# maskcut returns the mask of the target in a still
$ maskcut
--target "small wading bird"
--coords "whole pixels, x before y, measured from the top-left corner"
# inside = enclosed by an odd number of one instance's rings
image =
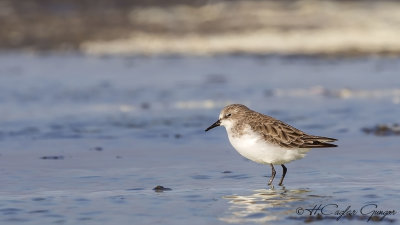
[[[327,142],[334,142],[338,139],[310,135],[281,121],[266,115],[256,112],[241,104],[232,104],[223,108],[217,121],[205,130],[206,132],[213,128],[221,125],[225,127],[228,135],[229,140],[233,147],[244,157],[258,163],[265,164],[270,164],[272,171],[272,175],[267,185],[271,185],[274,179],[276,172],[273,165],[281,164],[283,170],[283,174],[279,184],[281,186],[287,171],[287,169],[284,164],[305,157],[306,153],[312,148],[319,148],[336,147],[338,146]]]

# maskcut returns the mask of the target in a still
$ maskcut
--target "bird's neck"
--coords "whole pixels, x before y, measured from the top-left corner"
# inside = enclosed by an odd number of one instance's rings
[[[230,123],[225,124],[225,127],[229,136],[235,137],[240,136],[246,133],[246,124],[241,121],[235,121],[237,122],[230,121]]]

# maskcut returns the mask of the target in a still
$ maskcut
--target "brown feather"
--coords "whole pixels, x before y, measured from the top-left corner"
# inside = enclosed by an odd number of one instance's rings
[[[253,131],[261,134],[265,141],[288,149],[307,148],[316,148],[337,147],[337,145],[328,143],[326,142],[333,142],[337,140],[333,138],[309,135],[302,131],[274,118],[254,111],[243,105],[236,104],[225,107],[225,112],[232,112],[232,117],[238,120],[234,127],[232,129],[234,135],[243,135],[246,126],[250,126]]]
[[[333,142],[337,140],[337,139],[325,137],[309,135],[304,132],[289,125],[281,121],[271,117],[252,111],[252,118],[242,122],[249,124],[253,131],[261,133],[263,137],[267,142],[279,145],[279,146],[287,148],[316,148],[337,147],[337,145],[328,143],[326,142]],[[259,122],[262,121],[262,123]]]

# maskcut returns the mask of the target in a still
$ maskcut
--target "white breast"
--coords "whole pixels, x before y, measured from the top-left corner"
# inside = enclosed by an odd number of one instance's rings
[[[244,134],[240,136],[234,135],[229,126],[225,126],[227,131],[229,140],[233,147],[243,156],[255,162],[263,164],[284,164],[289,162],[295,160],[303,158],[310,149],[305,149],[301,148],[297,149],[286,149],[274,144],[269,143],[264,140],[261,136],[254,132],[248,126],[245,130]]]

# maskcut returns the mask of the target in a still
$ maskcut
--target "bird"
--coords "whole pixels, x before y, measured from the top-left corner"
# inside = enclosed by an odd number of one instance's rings
[[[283,171],[279,186],[283,186],[283,181],[287,172],[287,167],[283,165],[292,161],[304,158],[311,148],[324,148],[337,147],[337,145],[330,143],[337,141],[337,139],[327,137],[310,135],[296,128],[270,116],[259,113],[250,109],[246,106],[241,104],[232,104],[224,107],[219,114],[219,119],[205,130],[205,132],[219,126],[224,126],[227,132],[228,137],[231,144],[239,154],[248,159],[257,163],[268,165],[269,164],[272,170],[271,176],[268,182],[269,187],[275,178],[276,173],[274,165],[282,165]]]

